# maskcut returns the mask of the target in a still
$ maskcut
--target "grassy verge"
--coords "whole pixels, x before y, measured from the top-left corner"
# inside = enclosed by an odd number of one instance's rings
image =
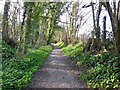
[[[6,89],[4,90],[9,89],[13,90],[16,89],[21,89],[27,86],[28,84],[31,80],[34,74],[38,69],[39,69],[40,65],[41,67],[46,58],[50,53],[51,52],[53,47],[51,46],[45,46],[38,48],[40,49],[31,50],[30,48],[28,55],[24,58],[20,60],[15,59],[12,57],[8,55],[11,54],[13,53],[13,49],[12,49],[7,45],[8,46],[4,46],[7,44],[5,44],[2,49],[3,52],[2,53],[4,57],[3,56],[2,63],[2,89]],[[8,58],[5,57],[7,56]],[[6,51],[7,49],[7,53]]]
[[[94,56],[89,53],[82,53],[83,47],[81,44],[77,44],[73,46],[71,45],[65,45],[62,43],[58,43],[58,44],[61,48],[64,54],[69,56],[78,62],[77,63],[77,64],[83,66],[88,69],[88,74],[80,74],[80,77],[84,79],[91,88],[120,88],[120,64],[117,56],[116,53],[112,52],[101,52],[100,54],[96,55],[94,55]]]

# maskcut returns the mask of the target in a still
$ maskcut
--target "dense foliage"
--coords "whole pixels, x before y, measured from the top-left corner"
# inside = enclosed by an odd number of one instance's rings
[[[10,46],[5,43],[3,43],[2,48],[2,56],[3,54],[2,61],[2,84],[3,82],[2,88],[5,89],[19,89],[25,87],[30,81],[34,74],[39,68],[43,63],[45,59],[49,54],[51,51],[53,47],[51,46],[43,46],[38,49],[33,49],[35,50],[29,49],[28,55],[23,58],[20,60],[21,59],[16,59],[13,57],[14,53],[14,49],[10,47]]]
[[[120,66],[118,58],[116,54],[117,53],[111,52],[101,52],[100,54],[96,55],[92,55],[89,53],[82,53],[83,47],[81,44],[77,44],[73,46],[71,45],[64,45],[63,43],[59,43],[59,46],[63,49],[61,50],[65,53],[64,54],[69,56],[78,62],[76,64],[86,67],[88,70],[87,74],[82,73],[81,75],[80,73],[80,77],[81,77],[87,82],[90,87],[95,88],[116,88],[120,87],[119,84],[120,86],[120,69],[119,65]]]
[[[15,53],[15,49],[11,47],[6,43],[3,41],[1,41],[0,44],[2,48],[1,47],[2,54],[2,58],[3,60],[7,60],[11,59],[14,55]]]

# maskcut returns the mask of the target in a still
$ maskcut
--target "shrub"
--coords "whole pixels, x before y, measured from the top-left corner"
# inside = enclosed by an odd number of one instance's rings
[[[95,88],[120,88],[120,67],[119,67],[120,65],[119,60],[116,54],[117,53],[111,52],[102,52],[98,55],[94,56],[89,53],[82,53],[83,46],[78,44],[77,44],[73,46],[71,45],[67,45],[66,47],[62,48],[62,50],[66,56],[67,55],[74,59],[72,60],[77,60],[77,64],[81,65],[88,69],[88,73],[86,74],[80,74],[80,77],[84,79],[88,84],[90,87]],[[64,46],[63,43],[62,45]]]

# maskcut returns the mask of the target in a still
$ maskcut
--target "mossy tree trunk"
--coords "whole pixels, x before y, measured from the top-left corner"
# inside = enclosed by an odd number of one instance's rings
[[[30,44],[30,38],[31,32],[30,34],[31,30],[32,26],[31,28],[32,17],[33,13],[32,15],[33,9],[33,7],[34,3],[28,3],[27,14],[26,26],[25,30],[25,34],[23,35],[25,35],[24,40],[24,53],[27,53],[28,52],[28,48]]]
[[[8,15],[10,7],[10,2],[5,2],[4,9],[3,19],[2,26],[2,39],[7,43],[13,47],[16,47],[17,45],[17,43],[11,38],[10,37],[9,33],[10,29],[9,31],[10,27],[9,29],[9,23],[8,25],[9,21],[9,16],[8,18],[9,14]]]
[[[4,8],[3,22],[2,35],[3,40],[7,42],[9,42],[8,39],[9,37],[8,32],[9,28],[8,21],[8,15],[10,6],[10,2],[6,2]]]

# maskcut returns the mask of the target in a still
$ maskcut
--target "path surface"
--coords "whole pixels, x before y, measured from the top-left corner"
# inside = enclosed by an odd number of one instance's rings
[[[83,71],[83,68],[81,68],[81,71],[77,71],[74,67],[71,60],[66,56],[65,57],[61,51],[58,46],[57,47],[56,44],[54,49],[48,57],[43,66],[35,75],[35,77],[33,78],[31,83],[29,84],[28,88],[87,88],[87,85],[86,84],[82,79],[78,78],[78,74],[82,71]]]

